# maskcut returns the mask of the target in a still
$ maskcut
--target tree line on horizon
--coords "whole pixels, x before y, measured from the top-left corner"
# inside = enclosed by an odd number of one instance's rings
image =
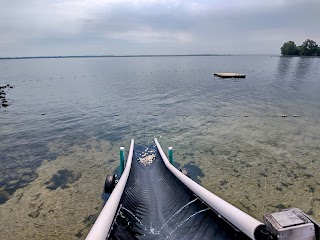
[[[307,38],[300,46],[296,46],[296,44],[292,41],[285,42],[281,48],[280,47],[282,56],[283,55],[287,55],[306,56],[320,56],[320,48],[314,40],[308,39]]]

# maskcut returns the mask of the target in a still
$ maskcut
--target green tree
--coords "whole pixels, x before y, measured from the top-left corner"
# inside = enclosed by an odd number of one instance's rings
[[[304,41],[302,45],[298,47],[299,55],[306,56],[310,56],[319,55],[319,48],[315,41],[308,39],[305,41]]]
[[[298,54],[298,50],[296,44],[295,45],[294,41],[288,41],[287,43],[286,41],[280,49],[281,49],[281,54],[284,55],[296,55]]]
[[[281,48],[280,47],[281,51],[281,54],[284,55],[296,55],[298,54],[298,50],[296,44],[292,41],[288,41],[290,42],[285,42]]]

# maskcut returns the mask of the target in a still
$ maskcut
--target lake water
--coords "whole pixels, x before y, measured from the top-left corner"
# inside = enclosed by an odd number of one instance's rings
[[[256,56],[176,57],[134,57],[0,60],[0,85],[10,84],[15,87],[7,90],[6,98],[11,106],[0,108],[0,225],[1,239],[84,239],[103,204],[101,196],[105,175],[113,172],[118,165],[118,151],[120,146],[125,146],[128,151],[131,137],[136,140],[136,144],[147,145],[156,135],[164,149],[173,145],[176,163],[188,168],[192,177],[206,188],[260,220],[263,213],[276,211],[289,207],[298,207],[320,222],[320,80],[319,76],[320,58]],[[213,77],[213,73],[227,71],[248,74],[245,79],[222,79]]]

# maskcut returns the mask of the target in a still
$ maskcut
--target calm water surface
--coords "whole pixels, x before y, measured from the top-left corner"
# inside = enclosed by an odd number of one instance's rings
[[[8,90],[7,96],[10,106],[0,108],[0,212],[2,217],[1,228],[5,240],[16,234],[38,238],[83,239],[102,206],[101,191],[105,175],[117,168],[118,148],[123,145],[128,149],[131,138],[135,138],[138,145],[145,145],[156,136],[165,149],[170,145],[174,146],[176,162],[187,167],[193,178],[210,190],[258,219],[266,212],[271,212],[288,207],[298,207],[320,221],[320,129],[319,125],[320,109],[320,58],[253,56],[228,56],[224,57],[155,57],[3,60],[0,60],[0,85],[11,84],[14,88]],[[214,78],[213,73],[227,71],[245,73],[248,77],[239,80]]]

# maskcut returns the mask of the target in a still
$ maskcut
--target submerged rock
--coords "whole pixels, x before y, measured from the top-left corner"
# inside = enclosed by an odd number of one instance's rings
[[[44,203],[43,203],[39,205],[35,211],[33,211],[27,215],[30,217],[35,218],[37,218],[40,214],[41,209],[42,211],[42,207]]]
[[[55,190],[59,187],[60,187],[63,189],[68,188],[69,186],[69,184],[71,184],[78,180],[81,176],[81,174],[77,173],[75,173],[72,171],[65,169],[58,171],[57,174],[54,174],[49,181],[44,184],[48,185],[46,189]]]
[[[8,196],[0,193],[0,204],[3,204],[9,199]]]

